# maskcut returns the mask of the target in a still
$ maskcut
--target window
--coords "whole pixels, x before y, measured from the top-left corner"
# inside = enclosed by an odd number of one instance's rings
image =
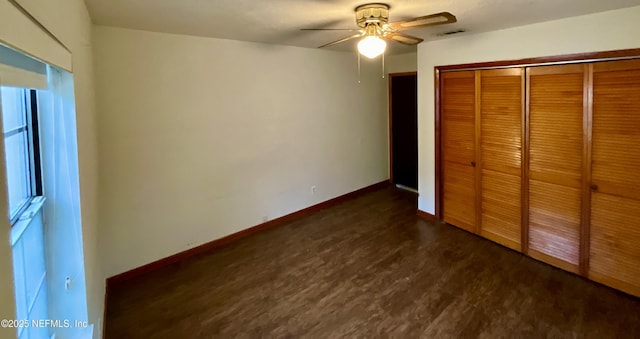
[[[42,209],[44,198],[38,196],[42,196],[42,185],[40,165],[40,148],[38,127],[37,95],[35,90],[15,87],[0,87],[6,167],[9,217],[12,226],[11,239],[13,250],[15,291],[16,299],[16,319],[30,320],[47,318],[48,299],[47,276]],[[17,328],[18,338],[41,338],[50,337],[49,328]]]
[[[9,216],[12,224],[16,223],[22,213],[29,205],[33,197],[42,195],[42,189],[37,122],[37,108],[36,91],[22,88],[6,87],[0,87],[1,92],[3,127],[7,173]]]
[[[6,195],[11,225],[10,237],[12,249],[16,319],[29,321],[38,320],[70,321],[83,326],[59,327],[49,325],[16,328],[17,338],[83,338],[91,335],[92,326],[88,324],[81,224],[73,75],[67,72],[48,65],[0,44],[0,78],[1,82],[0,91],[2,114],[6,181],[7,189],[0,193]]]

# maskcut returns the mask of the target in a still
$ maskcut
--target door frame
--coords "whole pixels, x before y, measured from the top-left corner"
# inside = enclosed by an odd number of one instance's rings
[[[417,81],[417,71],[412,71],[408,72],[388,73],[388,130],[389,134],[388,138],[389,148],[389,182],[395,185],[393,173],[393,123],[392,116],[393,118],[392,105],[392,81],[393,77],[408,76],[415,75]],[[416,91],[417,89],[417,82],[416,84]],[[417,110],[416,113],[417,116]]]
[[[584,63],[591,62],[620,60],[640,58],[640,48],[631,49],[571,54],[510,60],[438,66],[434,67],[435,105],[434,115],[435,123],[435,216],[438,220],[442,220],[443,185],[442,172],[441,108],[441,73],[453,71],[494,69],[514,67],[523,67],[557,65],[576,63]]]

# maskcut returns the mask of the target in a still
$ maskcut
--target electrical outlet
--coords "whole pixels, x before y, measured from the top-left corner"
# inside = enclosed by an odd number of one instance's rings
[[[268,216],[263,216],[262,219],[263,223],[264,222],[270,221],[269,220]]]
[[[65,279],[65,290],[69,290],[71,286],[71,277],[69,276],[68,275]]]
[[[316,186],[311,186],[311,193],[313,196],[316,192]]]

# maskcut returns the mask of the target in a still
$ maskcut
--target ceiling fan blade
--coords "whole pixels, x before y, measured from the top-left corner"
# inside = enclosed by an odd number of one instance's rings
[[[403,44],[408,45],[416,45],[422,42],[424,40],[423,39],[409,35],[404,34],[395,32],[389,32],[384,34],[384,37]]]
[[[326,44],[318,47],[318,48],[322,48],[331,46],[348,41],[362,36],[362,35],[363,34],[359,33],[351,36],[340,39]]]
[[[302,31],[362,31],[359,29],[348,29],[330,28],[306,28],[304,29],[299,29]]]
[[[439,13],[415,18],[396,22],[390,23],[385,26],[393,30],[398,31],[415,28],[436,25],[455,23],[457,20],[455,16],[448,12],[443,12]]]

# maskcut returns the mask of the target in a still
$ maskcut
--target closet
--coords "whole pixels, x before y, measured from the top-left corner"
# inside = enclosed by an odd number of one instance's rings
[[[523,69],[511,69],[444,73],[442,79],[442,115],[443,119],[442,132],[442,173],[444,178],[443,207],[443,221],[473,232],[478,233],[503,245],[519,250],[521,241],[521,204],[519,198],[521,194],[522,109]]]
[[[509,67],[487,70],[444,71],[439,74],[439,115],[435,121],[440,130],[439,153],[440,217],[445,221],[539,260],[640,297],[640,171],[640,59],[627,60],[520,67]]]

